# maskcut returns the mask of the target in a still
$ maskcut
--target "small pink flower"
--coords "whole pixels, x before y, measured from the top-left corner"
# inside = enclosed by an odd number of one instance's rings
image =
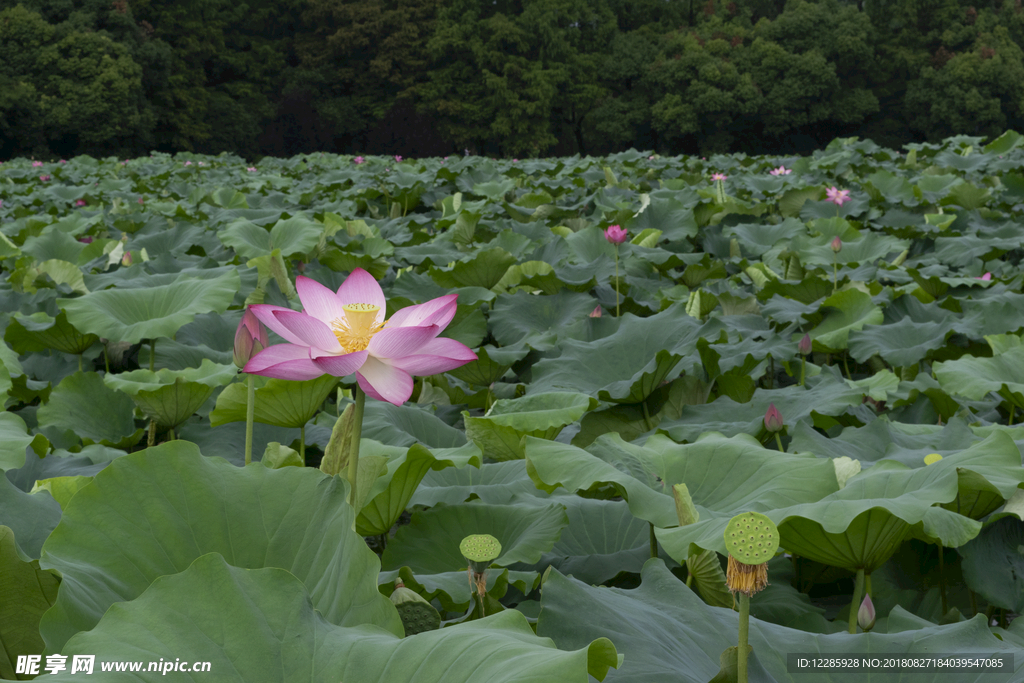
[[[801,339],[798,345],[798,351],[800,354],[805,356],[810,354],[812,350],[812,341],[809,334],[805,334]]]
[[[511,161],[514,163],[515,163],[519,160],[515,158]]]
[[[207,165],[203,162],[201,161],[197,163],[200,166],[204,166]]]
[[[361,156],[356,156],[353,161],[357,164],[361,164],[364,163],[364,158]]]
[[[599,304],[589,315],[589,317],[594,318],[598,318],[602,317],[602,310]]]
[[[62,164],[66,164],[68,160],[62,159],[58,162]]]
[[[248,167],[247,170],[249,172],[257,172],[258,169],[255,167]]]
[[[81,199],[75,201],[75,206],[77,207],[81,207],[86,206],[86,204],[85,200]]]
[[[826,201],[833,203],[841,208],[842,204],[850,199],[850,194],[848,190],[839,190],[834,186],[826,190],[827,197]]]
[[[625,241],[627,237],[627,231],[618,225],[611,225],[606,229],[604,234],[607,241],[615,245],[619,245]]]
[[[266,329],[252,311],[251,308],[247,308],[241,319],[234,338],[233,361],[237,367],[242,368],[258,353],[270,346]]]
[[[793,169],[787,169],[783,166],[779,167],[768,172],[772,175],[776,176],[783,175],[787,175],[791,173]]]
[[[716,173],[712,175],[712,180],[715,181],[723,181],[725,180],[729,177],[725,175],[720,173]]]
[[[124,160],[120,162],[122,166],[127,164],[129,162],[126,160]]]
[[[39,161],[35,161],[31,164],[33,168],[37,167],[41,167],[43,166],[43,162]]]
[[[705,157],[701,157],[701,161],[702,160],[706,161],[706,158]]]
[[[842,242],[839,236],[835,236],[831,242],[830,245],[831,250],[835,253],[837,253],[841,250],[842,246]]]
[[[40,177],[39,175],[39,180],[43,182],[46,182],[51,180],[51,176],[49,175],[41,175]]]
[[[184,166],[191,166],[192,164],[192,162],[190,161],[186,161],[185,163],[184,161]]]
[[[772,403],[769,407],[764,418],[764,423],[767,430],[771,433],[773,433],[781,431],[784,425],[782,416]]]
[[[653,160],[654,158],[653,154],[652,156],[649,156],[649,160]]]
[[[143,205],[144,203],[144,198],[140,196],[137,201],[138,201],[138,204]]]
[[[89,244],[93,242],[94,238],[91,236],[84,236],[77,238],[77,242],[78,241],[85,244]]]
[[[870,631],[875,624],[876,618],[876,613],[869,594],[866,593],[863,599],[857,615],[858,625],[865,631]]]
[[[127,267],[132,265],[132,256],[130,252],[125,252],[122,257],[122,265]]]
[[[402,161],[402,157],[399,155],[397,155],[394,157],[397,163]]]
[[[986,272],[983,276],[974,278],[975,279],[977,279],[985,281],[991,281],[992,277],[992,276],[991,272]]]

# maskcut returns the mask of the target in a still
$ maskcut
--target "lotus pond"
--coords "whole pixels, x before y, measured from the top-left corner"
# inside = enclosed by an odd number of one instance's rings
[[[44,680],[75,681],[74,656],[93,656],[102,681],[359,683],[761,681],[1024,682],[1024,272],[1024,137],[1011,131],[992,141],[964,136],[896,151],[842,138],[809,157],[667,157],[633,151],[598,159],[368,158],[318,154],[249,164],[236,156],[158,155],[136,159],[7,160],[0,167],[0,397],[0,679],[27,680],[30,656]],[[904,669],[794,671],[795,654],[812,657],[1016,655],[1000,673]],[[209,662],[207,671],[146,671],[149,662]],[[141,671],[107,670],[116,662],[140,662]]]

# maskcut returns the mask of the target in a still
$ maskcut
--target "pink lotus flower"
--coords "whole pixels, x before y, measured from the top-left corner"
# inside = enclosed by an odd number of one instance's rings
[[[604,234],[607,241],[615,245],[619,245],[625,241],[627,237],[627,231],[618,225],[611,225],[606,229]]]
[[[769,407],[764,418],[764,423],[768,432],[773,433],[781,431],[784,425],[783,418],[772,402]]]
[[[772,175],[776,176],[783,175],[788,175],[792,173],[792,169],[787,169],[783,166],[779,167],[768,172]]]
[[[121,261],[123,266],[131,266],[133,261],[131,253],[126,251],[123,255]]]
[[[589,317],[594,318],[598,318],[602,317],[602,310],[599,304],[589,315]]]
[[[836,204],[840,208],[844,202],[849,201],[850,197],[850,194],[848,190],[839,190],[834,186],[826,190],[827,197],[826,201]]]
[[[864,598],[858,612],[857,618],[859,626],[865,631],[870,631],[875,624],[876,618],[876,612],[869,594],[865,594]]]
[[[41,175],[40,177],[39,175],[39,180],[43,182],[46,182],[51,180],[51,176],[49,175]]]
[[[835,253],[837,253],[841,250],[842,246],[842,242],[839,236],[835,236],[831,242],[830,245],[831,250]]]
[[[712,180],[715,181],[723,181],[725,180],[729,177],[725,175],[720,173],[716,173],[712,175]]]
[[[652,156],[649,156],[649,160],[653,160],[654,158],[653,154]]]
[[[81,207],[86,206],[86,204],[85,200],[80,199],[75,201],[75,206],[77,207]]]
[[[357,267],[342,284],[336,293],[312,279],[298,276],[295,287],[305,311],[299,312],[273,305],[253,305],[250,309],[258,319],[288,342],[271,346],[255,356],[243,369],[247,373],[289,380],[308,380],[328,374],[342,378],[355,372],[360,388],[369,396],[401,406],[413,392],[412,375],[431,375],[455,369],[477,358],[468,347],[452,339],[436,337],[453,319],[456,310],[457,294],[451,294],[399,310],[388,320],[384,320],[386,301],[378,282],[365,270]]]
[[[77,238],[77,242],[78,241],[85,244],[89,244],[93,242],[94,238],[91,236],[85,236]]]
[[[39,161],[35,161],[32,163],[32,167],[34,168],[43,166],[43,162]]]
[[[397,155],[394,157],[397,163],[402,161],[402,157],[399,155]]]
[[[188,166],[192,165],[192,162],[190,161],[186,161],[185,163],[184,161],[184,166]]]
[[[361,164],[364,163],[364,158],[361,156],[356,156],[353,161],[357,164]]]
[[[126,160],[124,160],[120,162],[122,166],[127,164],[129,162]]]
[[[137,200],[138,204],[143,205],[144,203],[144,199],[141,195]]]
[[[515,158],[511,161],[514,163],[515,163],[519,160]]]
[[[238,368],[243,368],[254,356],[270,346],[266,329],[252,312],[251,308],[247,308],[241,319],[234,338],[233,361]]]
[[[991,281],[992,277],[992,276],[991,272],[986,272],[983,276],[974,278],[975,279],[977,279],[985,281]]]
[[[257,172],[258,169],[255,167],[248,167],[247,170],[249,172]]]
[[[805,334],[801,339],[798,344],[798,352],[802,355],[806,356],[810,354],[812,350],[812,341],[809,334]]]
[[[66,164],[68,160],[62,159],[58,162],[62,164]]]
[[[197,163],[200,166],[204,166],[207,165],[203,162],[201,161]]]

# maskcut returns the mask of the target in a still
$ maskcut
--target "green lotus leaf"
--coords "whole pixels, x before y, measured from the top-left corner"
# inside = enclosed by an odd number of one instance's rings
[[[528,346],[537,350],[548,350],[552,348],[562,329],[575,322],[586,319],[595,307],[593,297],[584,293],[561,290],[556,294],[548,296],[534,296],[522,291],[511,295],[501,294],[494,303],[489,318],[491,332],[497,342],[503,346]]]
[[[61,518],[61,507],[48,492],[29,494],[16,487],[6,476],[0,476],[0,524],[12,529],[19,557],[26,562],[40,557],[41,547]]]
[[[76,475],[70,475],[37,480],[30,494],[42,490],[49,492],[62,509],[66,508],[72,497],[82,488],[92,481],[92,476]]]
[[[170,284],[100,290],[74,299],[57,299],[57,304],[66,312],[68,321],[82,333],[93,334],[112,340],[132,343],[160,337],[171,337],[184,325],[192,321],[197,314],[213,312],[224,313],[241,286],[237,270],[229,270],[216,277],[201,278],[183,272]]]
[[[867,325],[880,325],[883,321],[883,313],[881,307],[874,304],[869,294],[856,289],[840,291],[825,299],[821,305],[829,310],[819,324],[808,332],[812,340],[814,350],[827,353],[835,353],[848,347],[848,337],[851,331],[860,330]]]
[[[497,683],[528,680],[540,683],[587,682],[589,673],[602,680],[610,668],[620,663],[613,645],[605,638],[574,652],[557,650],[549,639],[536,637],[523,615],[511,610],[480,620],[406,638],[371,625],[337,626],[316,609],[316,603],[300,580],[285,570],[272,567],[249,570],[231,565],[215,552],[201,556],[181,573],[157,578],[135,601],[112,606],[93,630],[76,635],[63,649],[63,655],[96,654],[96,672],[109,659],[176,662],[186,650],[188,661],[210,662],[210,672],[194,674],[197,681],[204,676],[228,683],[259,681],[290,683],[336,683],[343,680],[364,683],[439,683],[443,681],[491,681]],[[104,673],[109,682],[145,683],[165,680],[166,672]],[[53,680],[75,681],[77,675],[63,672]]]
[[[38,408],[37,417],[40,427],[48,426],[70,430],[86,443],[97,442],[107,446],[123,447],[137,432],[133,416],[134,404],[129,396],[106,386],[100,375],[94,372],[77,372],[65,377],[52,391],[47,403]]]
[[[452,504],[467,502],[471,498],[493,504],[508,504],[516,495],[548,497],[546,493],[538,490],[528,475],[525,459],[504,462],[483,464],[478,467],[449,468],[444,470],[427,472],[409,502],[413,506],[433,507],[439,503]]]
[[[407,566],[400,569],[381,572],[378,578],[379,588],[383,594],[390,596],[393,591],[395,579],[400,579],[408,587],[431,601],[436,599],[444,611],[456,614],[464,614],[469,607],[475,592],[467,581],[467,574],[465,570],[435,574],[424,574],[414,575]],[[525,595],[539,587],[541,576],[537,571],[513,571],[503,568],[490,568],[485,577],[487,596],[497,601],[506,595],[510,585]]]
[[[1020,409],[1024,409],[1024,346],[1018,346],[988,358],[982,357],[966,357],[951,361],[935,363],[933,369],[937,380],[944,391],[972,400],[981,400],[993,391]]]
[[[18,469],[24,466],[27,448],[32,444],[34,437],[28,433],[26,423],[18,416],[9,412],[2,412],[0,416],[0,471],[12,469]]]
[[[978,536],[957,550],[962,558],[961,565],[965,580],[970,588],[992,605],[1018,613],[1024,610],[1024,522],[1009,515],[985,527]]]
[[[487,386],[502,378],[514,362],[521,360],[526,356],[529,350],[525,347],[514,349],[497,348],[488,344],[476,350],[477,359],[446,373],[471,385]]]
[[[467,438],[475,443],[487,457],[499,461],[523,459],[525,455],[520,445],[521,438],[528,435],[549,440],[554,439],[565,426],[582,418],[584,414],[597,408],[599,404],[595,399],[581,394],[569,392],[552,392],[540,394],[534,394],[516,399],[503,399],[496,401],[483,417],[471,417],[468,411],[463,411]]]
[[[958,478],[958,494],[954,501],[943,504],[944,508],[973,519],[981,519],[1003,505],[1005,501],[1011,499],[1024,484],[1024,470],[1021,466],[1020,452],[1011,437],[1004,432],[994,432],[985,439],[958,453],[945,456],[940,462],[927,466],[955,470]]]
[[[544,552],[549,552],[568,522],[564,507],[555,503],[545,505],[539,502],[531,505],[492,505],[477,503],[437,506],[428,510],[414,513],[410,524],[399,528],[395,536],[389,543],[382,557],[383,568],[390,569],[407,566],[417,573],[441,573],[467,567],[459,548],[463,538],[473,534],[491,534],[502,544],[502,554],[493,562],[501,567],[518,562],[537,563]]]
[[[237,219],[217,232],[217,236],[223,244],[231,248],[245,261],[262,256],[270,255],[274,249],[279,249],[282,257],[287,258],[308,253],[315,247],[324,231],[323,225],[300,216],[296,216],[285,220],[279,220],[269,231],[242,218]]]
[[[851,331],[848,338],[849,354],[859,362],[864,362],[876,354],[895,367],[902,367],[915,365],[930,353],[944,346],[946,337],[953,333],[953,325],[951,321],[943,323],[914,321],[906,314],[899,322],[880,325],[866,325],[862,329]]]
[[[307,424],[320,410],[327,397],[331,395],[338,383],[338,378],[329,374],[310,380],[302,381],[256,378],[254,421],[271,425],[293,428],[300,428]],[[237,382],[226,387],[218,396],[215,407],[210,413],[210,425],[215,427],[232,422],[246,421],[247,383]]]
[[[444,269],[432,266],[429,270],[430,276],[440,285],[444,287],[481,287],[487,289],[494,287],[501,279],[510,266],[516,262],[516,258],[505,250],[499,247],[484,249],[455,263],[451,269]]]
[[[144,369],[124,373],[104,375],[103,381],[108,387],[126,393],[144,413],[163,427],[173,428],[183,423],[201,407],[212,394],[215,388],[229,383],[238,375],[237,366],[216,364],[205,358],[199,367],[176,371],[161,369],[154,372]]]
[[[61,310],[55,319],[43,312],[37,312],[28,316],[18,313],[12,315],[8,326],[4,333],[4,339],[20,354],[51,349],[70,354],[81,354],[99,339],[95,334],[82,334],[69,323],[65,311]]]
[[[388,459],[386,472],[375,480],[367,490],[366,502],[362,506],[356,524],[358,534],[365,536],[385,534],[395,525],[408,506],[422,479],[431,470],[442,470],[449,467],[467,469],[466,465],[473,463],[478,467],[481,460],[476,456],[440,455],[441,450],[435,453],[419,444],[413,444],[406,452]],[[362,461],[362,444],[360,459]]]
[[[567,339],[559,343],[560,355],[537,362],[532,368],[532,381],[527,388],[527,394],[564,390],[594,395],[600,400],[618,403],[640,403],[652,394],[664,382],[673,380],[685,369],[679,365],[682,359],[695,353],[697,340],[716,335],[723,326],[720,321],[712,320],[704,325],[686,314],[684,305],[677,305],[647,319],[625,314],[617,331],[601,339],[600,344],[579,340]]]
[[[585,450],[569,445],[526,437],[528,472],[539,488],[550,491],[562,486],[569,491],[592,491],[608,486],[626,500],[633,515],[660,527],[676,527],[678,520],[672,491],[675,484],[685,483],[702,520],[686,530],[703,524],[708,510],[727,517],[749,510],[767,512],[802,502],[816,501],[839,489],[831,461],[804,454],[794,455],[766,449],[746,435],[727,438],[718,433],[708,433],[693,444],[680,445],[661,435],[651,436],[642,447],[626,442],[616,434],[602,435]],[[675,560],[684,562],[691,552],[675,553],[669,552]],[[702,547],[725,553],[724,544]],[[717,530],[720,537],[725,524]]]
[[[0,526],[0,592],[5,598],[0,604],[0,677],[4,680],[24,680],[28,678],[15,674],[18,657],[24,655],[37,655],[43,651],[44,645],[38,629],[41,616],[56,601],[59,579],[53,572],[40,570],[38,560],[26,561],[21,558],[13,531],[5,526]]]
[[[613,637],[617,650],[625,655],[623,665],[608,678],[618,683],[706,683],[720,671],[720,653],[737,643],[738,617],[736,611],[708,606],[669,571],[661,560],[653,559],[644,566],[639,587],[631,590],[591,586],[553,571],[544,583],[537,634],[552,639],[559,648],[572,649],[600,637]],[[997,639],[989,630],[982,614],[968,621],[941,626],[930,624],[899,633],[889,632],[816,634],[768,623],[752,617],[749,621],[749,643],[753,649],[749,662],[750,681],[777,681],[781,683],[800,683],[808,674],[788,672],[788,653],[846,657],[884,653],[934,656],[936,652],[983,656],[1014,652],[1016,645]],[[865,680],[865,673],[842,674],[832,672],[815,674],[815,680],[839,683]],[[914,682],[939,683],[949,680],[949,672],[912,674]],[[909,680],[906,673],[897,672],[890,675],[873,673],[870,680],[886,681]],[[1014,681],[1024,670],[1024,662],[1014,656]],[[890,617],[908,614],[897,606]],[[963,680],[982,681],[983,677],[973,675]]]
[[[288,570],[308,586],[315,606],[330,622],[345,626],[372,624],[401,635],[401,624],[392,604],[377,591],[375,578],[380,565],[361,537],[353,533],[354,517],[347,502],[348,484],[309,468],[270,469],[256,463],[241,469],[221,459],[203,457],[193,443],[174,441],[116,459],[74,496],[43,548],[40,567],[60,570],[63,579],[56,604],[44,615],[40,629],[48,648],[59,651],[76,632],[92,629],[110,605],[136,598],[159,577],[184,571],[198,556],[219,552],[230,565],[248,569],[276,566]]]
[[[277,469],[290,466],[301,467],[305,467],[305,463],[298,452],[277,442],[268,442],[260,462],[265,466],[272,469]]]
[[[980,523],[937,506],[955,500],[957,493],[956,470],[925,468],[910,470],[894,462],[881,462],[847,482],[844,488],[813,502],[786,507],[778,506],[763,511],[777,526],[782,538],[781,547],[788,552],[829,565],[853,570],[864,569],[868,574],[886,561],[911,534],[931,542],[940,542],[947,547],[958,547],[977,535]],[[729,520],[717,511],[702,512],[701,520],[695,524],[674,529],[656,529],[657,539],[673,558],[684,558],[700,549],[709,549],[724,553],[725,547],[721,535]]]
[[[427,410],[413,405],[395,406],[389,403],[380,401],[367,401],[364,414],[362,433],[363,438],[371,438],[388,445],[408,447],[415,443],[420,443],[432,449],[446,449],[463,447],[467,445],[465,434],[460,430],[450,426]],[[474,445],[470,450],[477,454],[479,449]]]

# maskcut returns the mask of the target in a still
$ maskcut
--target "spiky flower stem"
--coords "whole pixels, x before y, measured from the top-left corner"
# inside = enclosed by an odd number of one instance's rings
[[[357,482],[359,450],[365,401],[365,394],[357,384],[354,390],[355,394],[355,402],[350,450],[348,464],[348,477],[351,487],[350,503],[354,509],[358,501],[357,494]],[[359,511],[355,510],[357,516]]]
[[[616,318],[620,317],[620,305],[619,284],[618,273],[619,251],[618,247],[616,244],[615,257],[615,280],[616,302]]]
[[[747,653],[748,642],[750,597],[745,593],[740,592],[738,600],[739,602],[739,626],[737,660],[737,679],[738,683],[748,683],[747,665],[748,651]]]
[[[247,396],[246,419],[245,444],[245,465],[251,464],[251,457],[253,437],[254,408],[255,402],[255,397],[254,374],[249,374],[247,380]]]

